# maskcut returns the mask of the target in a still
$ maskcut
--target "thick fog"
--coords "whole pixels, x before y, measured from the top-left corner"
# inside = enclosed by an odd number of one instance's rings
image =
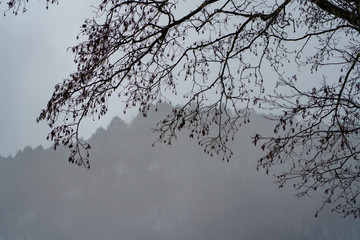
[[[251,144],[251,137],[256,132],[269,130],[260,115],[253,115],[250,123],[241,130],[232,146],[235,151],[234,158],[228,163],[216,157],[212,158],[203,152],[194,139],[189,139],[185,131],[172,146],[160,144],[152,145],[156,137],[151,130],[159,116],[153,112],[146,118],[138,116],[129,126],[118,118],[114,118],[107,129],[100,128],[91,138],[91,170],[86,170],[67,163],[69,151],[65,149],[26,148],[13,158],[0,158],[0,177],[0,239],[53,240],[73,239],[82,240],[115,239],[152,239],[156,240],[201,239],[334,239],[360,239],[359,221],[351,218],[344,219],[326,209],[322,212],[318,218],[314,218],[315,211],[321,207],[321,199],[317,196],[297,199],[289,186],[280,189],[272,183],[275,178],[260,171],[256,171],[256,161],[263,153]],[[166,110],[170,106],[161,106]]]

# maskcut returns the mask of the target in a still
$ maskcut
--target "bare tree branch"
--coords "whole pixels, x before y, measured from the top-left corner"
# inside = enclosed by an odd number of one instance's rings
[[[233,154],[227,143],[235,137],[239,127],[249,122],[252,111],[270,110],[277,114],[267,117],[275,123],[273,136],[257,134],[253,139],[254,144],[259,144],[265,152],[257,166],[268,171],[273,165],[285,170],[275,178],[280,187],[290,183],[298,192],[298,196],[306,196],[315,191],[322,191],[324,199],[322,207],[330,205],[344,216],[360,217],[359,195],[360,191],[360,119],[360,73],[359,52],[360,2],[356,0],[288,0],[278,1],[254,0],[206,0],[194,2],[192,9],[184,12],[186,2],[182,0],[104,0],[99,5],[95,18],[86,20],[79,35],[87,39],[73,48],[77,70],[57,86],[47,106],[36,120],[47,121],[51,129],[48,139],[54,142],[56,148],[60,143],[71,148],[70,162],[89,168],[88,151],[90,146],[79,139],[79,127],[83,119],[89,116],[100,118],[108,111],[108,99],[115,93],[126,106],[124,111],[136,107],[145,117],[150,108],[180,93],[184,95],[186,102],[183,106],[175,107],[164,120],[158,123],[155,130],[159,135],[158,141],[171,144],[181,129],[188,129],[191,138],[196,138],[209,155],[219,154],[227,162]],[[8,7],[16,14],[24,5],[26,0],[8,1]],[[267,89],[268,83],[276,81],[270,73],[277,75],[278,79],[275,89]],[[294,64],[300,70],[310,75],[289,71]],[[307,78],[313,79],[310,84]],[[182,93],[186,87],[190,89]]]

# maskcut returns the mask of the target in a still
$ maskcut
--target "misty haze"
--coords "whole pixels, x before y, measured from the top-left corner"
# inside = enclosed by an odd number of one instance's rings
[[[360,240],[360,51],[360,0],[306,0],[296,1],[236,0],[232,1],[210,0],[193,1],[183,0],[126,1],[122,0],[0,0],[0,12],[4,15],[0,22],[0,110],[0,240],[116,240],[186,240],[251,239],[290,240],[295,239]]]
[[[321,206],[321,199],[317,196],[296,198],[290,186],[280,189],[273,183],[274,178],[263,171],[256,171],[256,162],[262,153],[252,145],[250,137],[260,130],[268,131],[262,116],[254,114],[249,124],[240,131],[232,146],[235,151],[234,156],[229,163],[203,153],[196,140],[188,138],[188,134],[184,131],[174,145],[170,146],[159,143],[151,146],[157,136],[150,131],[162,114],[151,112],[148,118],[137,116],[129,126],[116,116],[106,129],[99,128],[89,141],[93,149],[91,153],[91,171],[66,163],[69,149],[61,148],[56,151],[39,147],[35,149],[27,148],[18,152],[16,157],[0,158],[0,190],[2,194],[0,208],[0,239],[49,240],[75,239],[79,240],[116,239],[152,239],[156,240],[183,239],[325,239],[360,239],[360,229],[357,221],[351,218],[344,219],[326,209],[315,219],[314,214]],[[159,108],[166,113],[170,110],[170,106],[163,105]]]

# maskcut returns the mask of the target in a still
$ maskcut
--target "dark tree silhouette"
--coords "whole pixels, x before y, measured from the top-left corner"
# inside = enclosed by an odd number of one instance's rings
[[[27,6],[28,0],[9,0],[5,3],[7,3],[8,9],[9,10],[5,11],[4,15],[9,11],[11,10],[13,14],[17,15],[19,11],[23,12],[24,14],[27,10]],[[46,9],[48,9],[50,3],[51,4],[58,3],[58,0],[46,0]],[[0,3],[1,5],[1,0]]]
[[[151,105],[157,105],[171,95],[189,89],[183,96],[188,101],[184,106],[175,108],[156,128],[160,141],[170,144],[180,129],[189,129],[191,138],[197,138],[208,154],[219,154],[227,161],[233,155],[226,142],[232,139],[240,126],[248,121],[252,111],[259,109],[276,110],[274,135],[270,136],[255,135],[253,140],[256,145],[260,140],[265,156],[258,161],[258,166],[267,170],[274,165],[285,164],[287,171],[276,177],[280,187],[289,182],[293,183],[300,196],[319,190],[324,191],[324,206],[331,203],[333,210],[345,215],[360,216],[359,196],[360,192],[359,121],[360,106],[359,57],[360,1],[356,0],[254,0],[209,0],[195,1],[191,4],[181,0],[129,0],[117,1],[103,0],[99,6],[95,18],[86,20],[80,34],[85,40],[72,48],[78,68],[69,78],[58,84],[47,106],[36,120],[46,120],[52,130],[48,137],[56,145],[63,144],[72,148],[70,162],[89,167],[87,154],[88,144],[79,141],[79,125],[86,116],[102,117],[108,111],[108,98],[115,93],[126,105],[125,111],[130,108],[138,107],[145,117]],[[8,3],[10,8],[17,12],[23,1],[19,0]],[[295,65],[303,72],[315,73],[311,76],[296,71],[287,71],[291,65]],[[267,82],[277,82],[275,88],[265,89]],[[270,69],[279,76],[277,81],[268,75]],[[303,86],[307,77],[313,80],[312,86]]]

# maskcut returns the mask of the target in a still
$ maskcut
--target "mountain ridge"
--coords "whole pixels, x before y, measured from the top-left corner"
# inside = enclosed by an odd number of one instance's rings
[[[256,131],[269,128],[261,119],[260,115],[256,115],[248,125],[241,129],[236,140],[230,144],[236,152],[229,163],[222,161],[220,157],[211,157],[203,152],[195,139],[189,139],[185,130],[172,146],[159,143],[151,147],[157,136],[151,130],[159,116],[150,112],[147,118],[138,115],[130,126],[119,118],[113,119],[106,129],[98,129],[89,140],[92,146],[91,157],[92,168],[88,171],[70,164],[66,160],[69,153],[68,149],[61,147],[56,151],[51,148],[26,148],[13,158],[0,158],[0,191],[3,195],[0,199],[0,239],[27,239],[31,240],[64,239],[152,239],[156,240],[181,239],[310,239],[359,239],[360,233],[358,222],[352,219],[338,219],[338,215],[330,214],[326,208],[317,219],[314,214],[321,204],[319,195],[315,195],[310,198],[296,198],[289,185],[281,189],[272,183],[273,177],[267,175],[262,171],[256,171],[256,161],[262,154],[251,142],[249,138]]]

